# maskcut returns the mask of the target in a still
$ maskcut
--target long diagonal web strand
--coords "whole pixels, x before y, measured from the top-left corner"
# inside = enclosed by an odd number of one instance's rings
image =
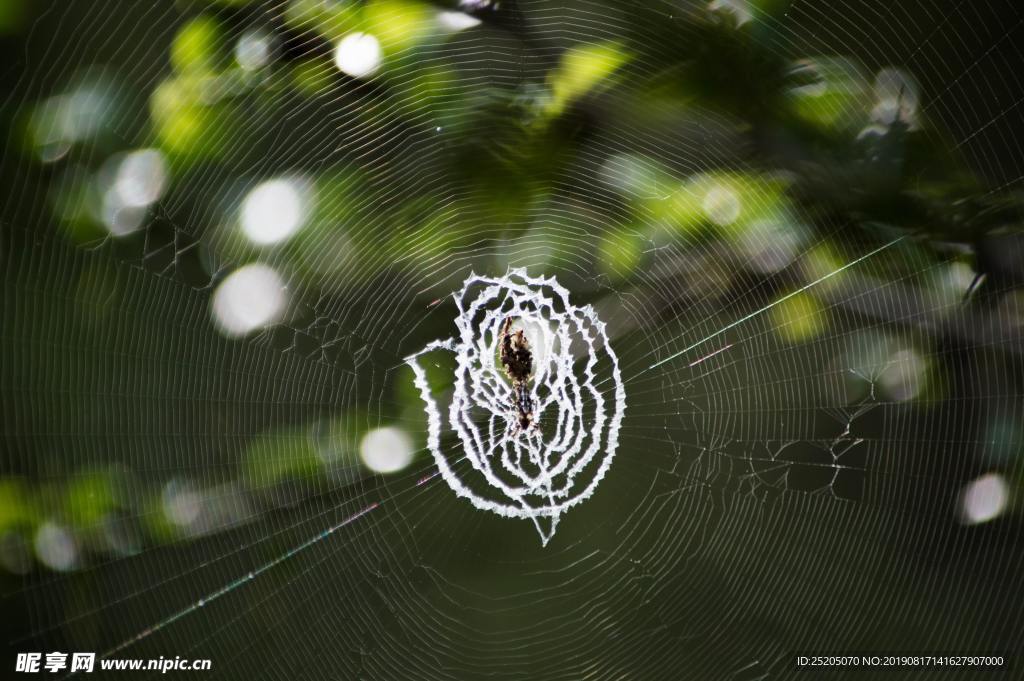
[[[374,502],[281,554],[226,584],[218,589],[182,608],[102,653],[99,658],[107,658],[172,625],[216,600],[238,589],[263,574],[325,540],[338,531],[358,521],[386,503],[405,493],[421,488],[439,474],[435,472],[419,477],[414,485],[400,491],[388,499]],[[62,678],[75,675],[70,674]]]
[[[851,261],[792,291],[786,295],[732,322],[681,350],[651,365],[634,375],[632,379],[674,360],[682,356],[710,340],[762,314],[795,296],[829,279],[887,249],[905,239],[907,235],[903,235]]]
[[[329,537],[337,531],[351,524],[380,507],[383,502],[374,502],[325,530],[238,578],[147,628],[130,638],[102,653],[101,657],[106,658],[140,641],[202,608],[223,596],[234,591],[243,585]]]

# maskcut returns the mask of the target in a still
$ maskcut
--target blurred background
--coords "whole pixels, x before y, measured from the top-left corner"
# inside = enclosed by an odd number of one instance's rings
[[[795,651],[1020,652],[1024,401],[1024,240],[1021,236],[1024,11],[1015,2],[738,0],[625,2],[520,0],[0,0],[0,123],[2,127],[0,242],[0,603],[9,665],[18,651],[93,651],[123,657],[210,657],[217,678],[751,679],[792,677]],[[600,314],[622,363],[628,407],[614,464],[593,498],[566,515],[553,542],[542,548],[531,523],[478,512],[444,485],[425,446],[426,415],[403,357],[453,333],[454,293],[471,273],[501,275],[513,266],[553,277]],[[430,382],[440,400],[451,392],[451,366],[434,365]],[[973,678],[969,671],[901,671],[898,678]]]

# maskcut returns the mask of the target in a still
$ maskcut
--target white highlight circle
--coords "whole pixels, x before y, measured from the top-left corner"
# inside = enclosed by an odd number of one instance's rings
[[[243,232],[254,244],[265,245],[279,243],[294,234],[301,226],[305,217],[303,189],[296,181],[284,179],[274,179],[260,184],[250,191],[243,201],[241,212],[241,224]]]
[[[372,35],[360,32],[356,32],[347,35],[339,42],[334,53],[334,60],[338,69],[350,76],[357,78],[364,78],[376,72],[381,65],[381,49],[378,40]]]
[[[287,300],[284,284],[279,274],[272,268],[263,264],[255,263],[243,267],[230,274],[215,291],[212,302],[212,310],[215,320],[223,333],[230,337],[243,335],[277,321],[283,313]]]
[[[996,473],[988,473],[974,480],[964,487],[961,497],[962,520],[968,524],[974,524],[983,523],[994,519],[1003,513],[1009,500],[1009,488],[1002,476]]]
[[[360,455],[365,465],[373,471],[383,473],[391,473],[404,469],[412,461],[414,450],[412,440],[404,431],[393,427],[383,427],[369,431],[362,439],[360,445]]]

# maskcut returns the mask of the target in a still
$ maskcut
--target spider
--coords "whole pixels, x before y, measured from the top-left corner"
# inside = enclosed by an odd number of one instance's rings
[[[503,322],[499,336],[499,357],[507,376],[512,382],[512,402],[513,410],[517,417],[520,430],[528,430],[534,423],[533,403],[529,390],[529,382],[533,374],[533,357],[529,342],[522,329],[512,330],[512,317],[507,317]]]

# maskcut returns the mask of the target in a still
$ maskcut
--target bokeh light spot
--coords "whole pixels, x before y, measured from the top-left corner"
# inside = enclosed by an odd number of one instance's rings
[[[35,549],[38,560],[53,570],[64,571],[69,570],[75,567],[78,555],[77,545],[69,531],[63,527],[52,522],[45,522],[39,527],[35,537]]]
[[[381,63],[381,48],[377,38],[367,33],[356,32],[345,36],[336,47],[334,54],[334,61],[339,70],[346,74],[355,78],[364,78],[371,75],[377,71]]]
[[[1009,500],[1009,488],[1003,477],[996,473],[988,473],[972,481],[965,486],[961,495],[961,506],[962,520],[968,524],[977,524],[989,521],[999,516],[1005,509]]]
[[[461,12],[443,11],[438,14],[438,22],[442,28],[452,31],[459,31],[474,27],[481,24],[481,20],[468,14]]]
[[[295,233],[301,226],[305,218],[306,209],[304,205],[307,193],[298,181],[285,179],[275,179],[263,183],[254,188],[244,199],[241,212],[241,224],[243,232],[255,244],[266,245],[281,242]]]
[[[212,301],[212,310],[215,321],[222,332],[229,337],[240,336],[273,323],[280,319],[287,302],[287,295],[283,281],[277,271],[267,265],[256,263],[242,267],[227,277],[215,291]]]
[[[920,394],[926,379],[927,361],[912,349],[905,348],[897,351],[890,357],[889,362],[879,375],[877,380],[889,396],[898,401],[904,401],[912,399]]]
[[[368,432],[363,438],[360,444],[360,455],[365,465],[371,470],[382,473],[390,473],[398,471],[404,468],[413,460],[413,444],[411,439],[403,430],[393,427],[382,427]]]
[[[125,206],[136,207],[145,207],[156,201],[162,196],[167,180],[167,170],[163,155],[157,149],[140,149],[126,155],[119,165],[114,187],[120,200]]]
[[[246,32],[241,36],[236,44],[234,53],[235,61],[244,71],[255,71],[267,65],[271,60],[273,48],[270,36],[260,30],[251,30]]]
[[[733,223],[738,219],[741,211],[741,203],[737,193],[726,187],[717,185],[710,188],[705,195],[702,205],[705,214],[711,221],[720,226],[725,226]]]
[[[188,527],[195,523],[199,517],[202,509],[202,499],[199,493],[192,486],[175,478],[166,484],[162,496],[162,505],[165,516],[169,522],[178,527]]]

